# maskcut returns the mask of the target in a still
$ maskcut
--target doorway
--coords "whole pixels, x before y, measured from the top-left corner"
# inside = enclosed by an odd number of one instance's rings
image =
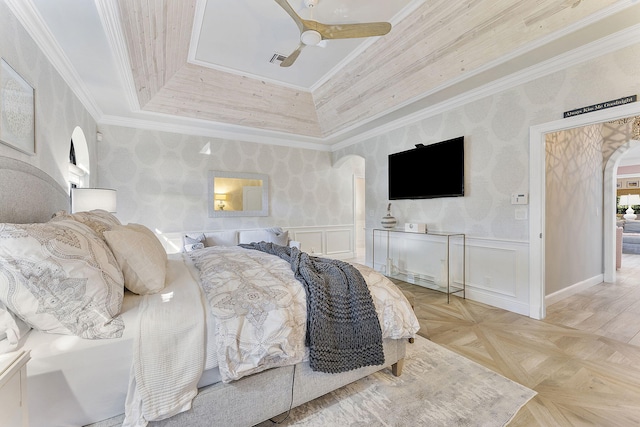
[[[362,176],[354,175],[354,212],[355,256],[359,261],[364,264],[366,253],[366,236],[365,199],[365,178]]]
[[[545,143],[547,134],[560,131],[609,121],[640,114],[640,105],[634,103],[534,126],[530,128],[530,165],[529,180],[530,184],[529,263],[529,284],[530,290],[529,307],[529,316],[535,319],[543,319],[546,314],[545,295],[545,265],[544,261],[545,249],[545,213],[546,205],[545,180],[546,160]],[[604,281],[610,281],[615,280],[615,227],[616,185],[613,179],[613,173],[606,172],[604,178],[604,193],[603,220],[605,225],[604,230]]]

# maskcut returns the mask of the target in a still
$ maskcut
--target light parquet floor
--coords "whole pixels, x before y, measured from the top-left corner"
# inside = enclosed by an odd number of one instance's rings
[[[448,305],[444,294],[402,282],[396,282],[412,301],[421,326],[420,334],[445,347],[536,391],[538,395],[521,409],[509,426],[640,426],[640,256],[625,257],[616,283],[603,283],[547,307],[547,317],[541,321],[454,296]],[[638,271],[631,268],[637,262]]]

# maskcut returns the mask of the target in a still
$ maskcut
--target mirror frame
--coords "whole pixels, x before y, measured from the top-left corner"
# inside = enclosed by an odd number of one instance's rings
[[[268,196],[269,192],[268,175],[255,173],[231,172],[210,170],[208,174],[208,197],[207,202],[209,217],[231,217],[254,216],[269,216]],[[215,186],[214,182],[216,177],[223,178],[236,178],[243,179],[262,180],[262,209],[250,211],[237,211],[215,210],[214,204]]]

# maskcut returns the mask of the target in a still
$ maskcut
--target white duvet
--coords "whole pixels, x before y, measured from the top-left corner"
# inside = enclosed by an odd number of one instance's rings
[[[191,400],[197,392],[196,385],[203,370],[217,361],[223,381],[227,382],[274,367],[294,364],[306,359],[304,343],[306,318],[306,295],[303,287],[295,278],[289,264],[278,257],[263,252],[235,247],[216,246],[181,255],[184,259],[184,266],[168,280],[167,287],[159,294],[147,296],[140,317],[140,333],[135,344],[132,381],[127,399],[125,426],[144,426],[149,421],[162,419],[189,409]],[[409,303],[400,290],[384,276],[363,265],[354,264],[367,281],[380,322],[383,338],[413,338],[420,327]],[[212,336],[205,326],[215,329],[215,342],[207,344],[207,336]],[[198,276],[199,269],[201,280],[194,280],[192,276]],[[163,378],[157,379],[159,372]]]

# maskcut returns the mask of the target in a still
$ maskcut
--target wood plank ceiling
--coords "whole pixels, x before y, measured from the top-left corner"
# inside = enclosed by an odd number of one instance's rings
[[[120,16],[139,102],[142,110],[312,137],[324,138],[407,104],[451,80],[469,73],[518,49],[575,23],[615,3],[617,0],[582,1],[578,0],[435,0],[426,2],[352,61],[312,92],[279,85],[274,83],[191,64],[187,60],[197,0],[119,0]]]

